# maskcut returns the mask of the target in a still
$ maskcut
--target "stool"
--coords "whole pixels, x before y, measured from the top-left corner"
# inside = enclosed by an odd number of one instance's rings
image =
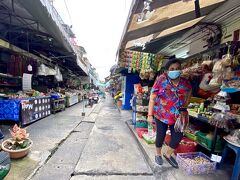
[[[223,164],[225,158],[226,158],[228,151],[229,148],[233,150],[236,154],[236,157],[233,169],[233,171],[232,175],[231,180],[238,180],[238,179],[240,172],[240,147],[234,145],[227,142],[226,143],[222,156],[221,164]]]

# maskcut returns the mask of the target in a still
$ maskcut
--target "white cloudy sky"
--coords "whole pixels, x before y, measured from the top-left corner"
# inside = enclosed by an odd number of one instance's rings
[[[109,70],[115,63],[116,54],[119,43],[123,30],[124,26],[126,22],[129,10],[132,0],[65,0],[70,13],[70,18],[67,12],[67,9],[65,5],[64,0],[54,0],[54,5],[58,11],[65,23],[73,26],[73,30],[77,37],[78,44],[82,46],[86,49],[88,57],[92,65],[96,68],[99,75],[102,80],[109,75]]]

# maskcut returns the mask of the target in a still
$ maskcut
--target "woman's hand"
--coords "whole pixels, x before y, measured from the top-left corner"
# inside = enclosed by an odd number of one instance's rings
[[[153,116],[151,115],[149,115],[147,119],[148,123],[152,124],[153,122]]]
[[[151,93],[150,98],[148,109],[148,114],[147,121],[152,124],[153,122],[153,112],[155,100],[157,96],[158,95],[152,94]]]

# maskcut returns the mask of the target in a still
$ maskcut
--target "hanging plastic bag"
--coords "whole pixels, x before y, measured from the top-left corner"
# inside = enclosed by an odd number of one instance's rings
[[[177,132],[181,132],[183,133],[186,129],[189,123],[189,116],[188,111],[184,109],[185,110],[180,110],[180,114],[176,121],[175,125],[174,126],[175,131]]]
[[[210,80],[209,85],[212,86],[216,87],[219,86],[219,88],[222,84],[223,78],[223,72],[214,72],[213,74],[213,78]]]
[[[63,81],[63,77],[60,70],[58,66],[55,66],[56,75],[55,76],[56,80],[59,82]]]
[[[43,64],[41,64],[38,68],[38,73],[36,74],[46,76],[47,74],[46,66]]]

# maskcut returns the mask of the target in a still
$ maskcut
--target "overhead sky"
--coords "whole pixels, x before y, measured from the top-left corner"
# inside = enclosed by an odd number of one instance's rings
[[[102,80],[110,74],[109,71],[112,65],[116,64],[115,63],[117,49],[120,41],[124,26],[126,22],[129,10],[132,0],[64,0],[54,0],[54,5],[57,10],[66,24],[72,25],[73,32],[76,34],[78,45],[82,46],[86,49],[88,58],[93,66],[95,67],[100,78]]]

